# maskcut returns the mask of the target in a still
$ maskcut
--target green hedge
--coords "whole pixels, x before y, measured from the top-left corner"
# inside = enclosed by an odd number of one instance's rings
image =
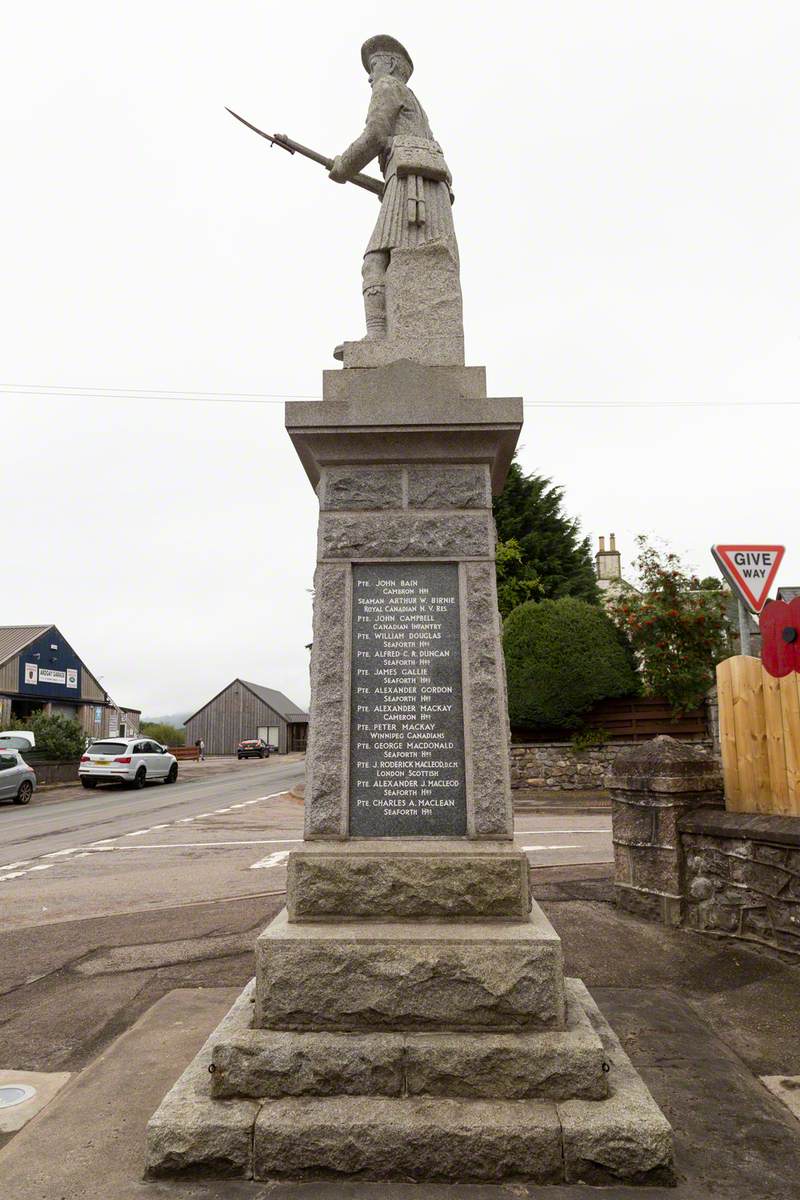
[[[512,726],[533,729],[580,729],[582,715],[601,699],[630,695],[640,691],[630,647],[601,607],[570,597],[556,600],[530,601],[513,610],[504,622],[503,643],[507,671],[509,715]]]

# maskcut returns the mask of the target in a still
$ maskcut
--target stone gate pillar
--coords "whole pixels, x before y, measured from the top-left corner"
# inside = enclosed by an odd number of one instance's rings
[[[659,736],[647,742],[632,745],[617,755],[607,780],[612,802],[612,830],[615,864],[615,895],[618,906],[673,927],[681,923],[684,910],[684,870],[678,825],[681,816],[699,806],[724,803],[721,778],[716,762],[703,757],[690,745],[667,736]]]

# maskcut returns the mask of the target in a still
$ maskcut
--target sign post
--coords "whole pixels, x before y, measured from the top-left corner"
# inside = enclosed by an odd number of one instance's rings
[[[766,605],[771,587],[785,552],[785,547],[781,545],[751,544],[718,544],[711,547],[712,554],[720,570],[737,596],[741,647],[741,654],[751,655],[751,638],[748,611],[758,615]]]

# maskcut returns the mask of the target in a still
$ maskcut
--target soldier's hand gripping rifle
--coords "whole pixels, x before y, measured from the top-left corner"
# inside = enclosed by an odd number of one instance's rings
[[[230,109],[226,107],[227,111],[239,121],[262,137],[269,141],[272,145],[276,145],[292,154],[297,153],[314,161],[325,167],[330,171],[333,166],[334,160],[296,142],[284,135],[266,133]],[[347,181],[371,192],[381,198],[383,194],[384,182],[370,176],[359,173],[349,177]]]

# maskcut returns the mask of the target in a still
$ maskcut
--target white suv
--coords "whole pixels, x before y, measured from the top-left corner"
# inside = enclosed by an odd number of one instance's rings
[[[93,788],[99,783],[119,782],[142,788],[146,782],[159,780],[171,784],[176,782],[178,771],[177,759],[166,748],[155,742],[141,737],[131,738],[110,738],[97,741],[91,744],[80,759],[79,778],[84,788]]]

